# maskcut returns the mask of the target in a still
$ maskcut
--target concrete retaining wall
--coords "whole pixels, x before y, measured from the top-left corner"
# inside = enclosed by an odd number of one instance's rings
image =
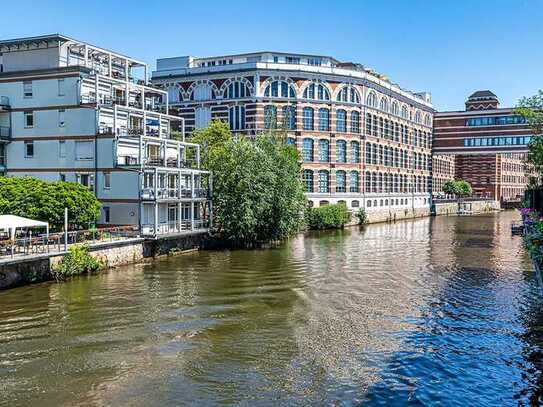
[[[489,200],[487,201],[468,201],[456,202],[434,203],[432,206],[432,215],[453,215],[465,213],[481,213],[493,211],[501,209],[499,201]]]

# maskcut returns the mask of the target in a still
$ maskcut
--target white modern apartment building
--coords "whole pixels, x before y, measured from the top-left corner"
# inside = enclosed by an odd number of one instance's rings
[[[137,225],[143,234],[153,236],[174,233],[192,233],[208,230],[211,219],[211,175],[200,168],[200,146],[185,142],[184,119],[170,115],[167,92],[150,86],[147,81],[148,65],[135,59],[61,35],[57,34],[0,41],[0,170],[7,176],[32,176],[51,181],[61,180],[81,183],[93,191],[102,204],[101,225]]]
[[[431,196],[431,158],[433,109],[428,92],[415,93],[405,90],[382,75],[357,63],[343,62],[329,56],[285,53],[281,52],[256,52],[252,53],[199,58],[188,56],[157,59],[157,70],[152,73],[152,84],[168,92],[170,105],[177,115],[185,119],[187,130],[204,127],[212,120],[222,120],[228,122],[232,131],[239,134],[254,135],[267,128],[283,124],[288,132],[289,142],[296,146],[303,161],[303,179],[309,204],[316,206],[342,202],[354,210],[364,206],[372,220],[380,220],[421,215],[429,211]]]

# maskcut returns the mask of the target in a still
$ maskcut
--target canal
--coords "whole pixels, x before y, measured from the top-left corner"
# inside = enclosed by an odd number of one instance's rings
[[[541,350],[543,342],[543,307],[536,276],[519,237],[511,237],[510,222],[519,217],[514,211],[479,216],[429,218],[300,236],[278,248],[260,251],[202,252],[118,269],[105,274],[80,278],[64,284],[48,283],[0,292],[0,404],[15,406],[101,405],[162,406],[189,405],[405,405],[490,406],[538,404],[543,384]]]

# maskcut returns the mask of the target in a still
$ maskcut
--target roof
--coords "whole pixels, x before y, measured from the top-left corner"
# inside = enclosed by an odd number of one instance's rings
[[[267,54],[271,54],[291,56],[312,57],[327,58],[337,63],[341,62],[333,57],[324,55],[311,54],[299,53],[293,53],[278,51],[255,51],[257,52],[240,53],[232,54],[228,54],[220,56],[200,57],[193,57],[198,60],[206,59],[216,59],[236,57],[254,56],[258,55]]]
[[[497,100],[497,97],[492,91],[488,90],[480,90],[475,92],[468,97],[468,99],[475,98],[496,98]]]

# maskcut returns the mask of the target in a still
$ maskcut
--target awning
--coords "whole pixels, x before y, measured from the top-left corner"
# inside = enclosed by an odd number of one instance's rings
[[[17,216],[13,215],[0,215],[0,230],[4,230],[9,232],[11,238],[13,238],[15,234],[15,230],[18,228],[24,228],[45,227],[48,235],[49,228],[49,224],[46,222],[31,219]]]

